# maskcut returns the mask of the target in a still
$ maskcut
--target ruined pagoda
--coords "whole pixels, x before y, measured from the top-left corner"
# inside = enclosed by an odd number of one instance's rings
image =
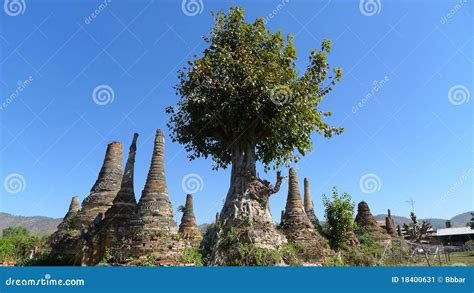
[[[319,231],[321,231],[321,226],[317,217],[314,210],[314,206],[310,190],[310,186],[308,178],[304,178],[304,209],[309,219],[315,228]]]
[[[95,221],[97,221],[97,217],[102,217],[111,206],[120,188],[122,176],[123,145],[119,142],[113,142],[108,145],[103,164],[98,177],[90,192],[89,196],[83,200],[81,210],[78,214],[79,221],[82,226],[87,229]]]
[[[376,241],[380,242],[390,238],[385,232],[378,224],[372,214],[368,205],[365,201],[361,201],[358,205],[358,211],[355,220],[355,222],[361,231],[362,232],[370,234]]]
[[[112,206],[104,213],[104,219],[87,235],[86,244],[87,248],[83,250],[83,252],[81,264],[90,265],[97,264],[103,257],[107,249],[113,255],[116,259],[113,261],[120,262],[127,257],[127,252],[130,245],[129,241],[131,238],[131,223],[137,219],[136,212],[137,203],[135,198],[134,187],[134,169],[136,150],[136,143],[139,135],[135,133],[129,149],[129,153],[125,168],[121,182],[120,189],[113,201]]]
[[[75,255],[76,245],[77,243],[75,237],[76,236],[73,229],[74,225],[73,221],[76,219],[77,214],[81,208],[78,196],[74,196],[71,200],[68,211],[64,217],[61,223],[57,226],[57,230],[51,235],[50,240],[53,255],[57,255],[73,257]]]
[[[166,262],[171,259],[175,259],[179,246],[176,240],[178,237],[178,228],[174,220],[173,208],[168,196],[168,191],[165,177],[164,162],[164,134],[162,130],[158,129],[156,133],[151,163],[146,182],[140,199],[137,208],[137,220],[133,221],[135,233],[132,250],[134,255],[141,257],[148,255],[152,253],[158,257],[158,261]]]
[[[187,194],[186,198],[186,202],[182,210],[183,211],[183,215],[181,219],[181,223],[179,227],[179,232],[182,237],[188,242],[194,246],[199,246],[199,241],[202,239],[202,235],[197,226],[193,206],[193,198],[191,194]]]
[[[289,187],[287,201],[285,209],[280,226],[290,243],[297,244],[304,247],[304,252],[301,253],[301,257],[307,262],[318,261],[329,252],[327,242],[319,233],[311,222],[304,210],[298,185],[297,172],[292,168],[289,169]]]
[[[113,142],[108,145],[103,163],[97,179],[90,192],[89,196],[84,199],[82,203],[82,208],[68,217],[70,218],[67,230],[58,230],[59,235],[52,239],[51,244],[52,249],[50,254],[67,258],[76,258],[81,254],[82,248],[82,236],[86,234],[90,229],[92,224],[100,221],[105,213],[112,205],[112,203],[120,188],[122,173],[122,155],[123,153],[122,144],[118,142]],[[74,203],[73,205],[76,210],[78,205]]]

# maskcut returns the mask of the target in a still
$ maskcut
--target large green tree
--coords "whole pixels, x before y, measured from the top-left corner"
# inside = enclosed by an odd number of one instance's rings
[[[331,41],[323,40],[320,49],[311,51],[305,72],[299,74],[295,63],[297,56],[292,35],[285,37],[280,31],[273,33],[265,26],[264,18],[260,18],[251,23],[245,22],[244,9],[233,7],[228,13],[220,12],[215,15],[215,24],[209,35],[204,37],[207,46],[201,57],[197,56],[179,71],[179,82],[176,87],[177,93],[181,98],[176,107],[168,107],[167,111],[171,116],[168,126],[173,140],[183,144],[191,160],[201,157],[213,159],[216,169],[232,166],[231,183],[221,215],[222,225],[240,219],[273,224],[267,205],[268,197],[279,190],[281,179],[278,172],[277,183],[273,187],[266,181],[258,178],[256,172],[256,161],[262,162],[266,170],[294,163],[312,149],[311,133],[316,132],[328,138],[341,133],[344,129],[331,127],[323,119],[332,113],[319,110],[319,104],[341,78],[343,72],[339,69],[331,69],[326,58],[331,49]]]

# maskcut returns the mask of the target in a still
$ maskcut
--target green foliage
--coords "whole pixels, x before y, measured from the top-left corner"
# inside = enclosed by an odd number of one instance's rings
[[[181,252],[180,262],[188,264],[193,264],[196,266],[203,266],[203,257],[201,253],[198,248],[186,247]]]
[[[281,262],[282,258],[279,251],[271,249],[256,247],[254,244],[244,241],[244,236],[241,229],[234,227],[229,227],[224,229],[223,236],[219,243],[219,249],[225,252],[226,258],[226,265],[233,266],[272,266]]]
[[[156,262],[158,258],[156,254],[152,253],[150,253],[142,263],[141,265],[144,266],[156,266]]]
[[[286,264],[293,266],[298,266],[302,265],[302,261],[298,258],[298,254],[303,252],[305,251],[305,247],[301,245],[294,245],[287,243],[282,246],[279,251],[282,259]]]
[[[209,261],[212,251],[213,245],[215,244],[217,237],[217,231],[221,230],[221,225],[219,221],[218,223],[209,226],[204,234],[203,238],[200,245],[200,251],[202,255],[204,265],[208,265]]]
[[[470,241],[466,241],[464,245],[469,246],[474,246],[474,240],[468,240]]]
[[[359,234],[358,239],[360,243],[360,247],[365,255],[376,259],[380,258],[382,253],[382,249],[372,237],[370,234],[365,233],[365,234],[360,235]]]
[[[323,201],[325,208],[325,218],[326,220],[325,233],[328,238],[331,248],[337,251],[345,247],[348,241],[349,233],[355,228],[354,219],[354,209],[355,205],[348,193],[343,193],[340,197],[337,190],[334,186],[332,193],[332,200],[331,200],[323,194]]]
[[[49,249],[48,236],[35,235],[31,236],[29,231],[22,227],[8,227],[2,231],[3,237],[0,238],[0,262],[11,262],[22,263],[31,257],[32,252],[39,254],[44,254]]]
[[[345,266],[346,264],[344,259],[342,256],[341,252],[339,252],[334,255],[329,256],[325,258],[325,265],[328,266]]]
[[[16,260],[17,256],[17,250],[11,239],[3,237],[1,238],[0,239],[0,262],[11,262]]]
[[[30,233],[26,228],[17,226],[19,227],[9,227],[2,230],[2,236],[5,237],[26,237],[30,236]]]
[[[112,263],[115,258],[115,257],[111,249],[110,248],[106,248],[104,255],[102,259],[98,264],[99,265],[107,265],[111,263]]]
[[[273,266],[281,262],[281,257],[278,251],[275,250],[257,247],[255,245],[247,243],[237,245],[237,249],[235,249],[231,252],[230,257],[231,261],[230,261],[229,265],[238,266]]]
[[[319,50],[313,50],[310,54],[307,69],[302,75],[298,76],[295,62],[297,57],[292,35],[286,37],[279,31],[273,33],[265,26],[264,18],[259,18],[252,23],[245,22],[244,9],[232,6],[228,13],[220,12],[215,15],[215,24],[209,35],[204,37],[207,47],[200,58],[196,57],[178,72],[179,82],[176,87],[177,94],[182,97],[176,107],[168,107],[166,111],[171,115],[168,125],[171,131],[172,140],[183,144],[191,160],[201,157],[211,157],[216,164],[214,168],[225,168],[230,164],[233,153],[231,148],[251,149],[256,152],[256,159],[262,162],[267,170],[272,165],[276,168],[296,161],[312,149],[311,133],[316,131],[327,138],[343,132],[343,128],[334,128],[323,121],[332,113],[319,110],[318,105],[342,77],[341,69],[331,69],[327,61],[327,56],[331,49],[331,42],[327,40],[323,41]]]

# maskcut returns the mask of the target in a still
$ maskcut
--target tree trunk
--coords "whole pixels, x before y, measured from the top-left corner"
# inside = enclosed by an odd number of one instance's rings
[[[219,228],[211,257],[211,264],[216,265],[224,265],[228,264],[226,251],[221,248],[219,244],[226,237],[230,229],[238,229],[239,233],[238,245],[244,243],[253,245],[258,248],[277,249],[283,244],[287,242],[285,237],[276,228],[269,207],[268,200],[270,196],[278,191],[282,180],[279,172],[277,176],[277,181],[274,187],[270,186],[270,182],[258,178],[256,172],[256,162],[255,145],[248,145],[244,146],[236,146],[232,148],[232,166],[230,187],[219,219]]]

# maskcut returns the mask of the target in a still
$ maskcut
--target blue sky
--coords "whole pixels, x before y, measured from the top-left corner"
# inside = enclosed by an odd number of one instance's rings
[[[328,62],[343,69],[343,80],[321,105],[321,109],[332,111],[331,124],[345,128],[345,134],[329,140],[313,135],[314,151],[296,165],[302,190],[303,176],[310,179],[317,216],[323,217],[322,194],[329,194],[333,186],[352,195],[354,201],[366,200],[375,215],[391,209],[393,214],[407,216],[413,207],[406,200],[413,199],[418,217],[449,217],[473,209],[473,130],[471,93],[473,93],[473,2],[451,1],[325,1],[197,1],[197,11],[179,1],[41,1],[23,0],[18,11],[6,4],[1,12],[0,40],[1,48],[0,69],[1,108],[0,153],[0,211],[22,215],[64,216],[72,195],[86,198],[98,174],[107,143],[118,139],[127,151],[134,132],[139,132],[135,184],[136,197],[140,197],[150,162],[155,128],[163,128],[167,134],[165,107],[176,103],[178,99],[173,88],[177,81],[176,71],[195,54],[200,54],[206,46],[201,37],[208,32],[213,23],[211,11],[227,10],[230,5],[244,6],[248,22],[264,15],[271,30],[294,34],[299,58],[297,64],[300,71],[305,68],[309,52],[325,39],[334,41]],[[211,222],[221,207],[230,181],[229,170],[211,171],[212,162],[204,159],[188,162],[183,146],[166,139],[166,170],[170,197],[175,209],[186,200],[181,181],[189,174],[197,174],[201,182],[194,195],[196,217],[199,223]],[[277,221],[285,203],[287,188],[287,182],[271,199],[272,213]],[[93,90],[102,84],[112,88],[114,98],[96,103],[93,98]],[[274,181],[275,174],[260,171],[261,176]]]

